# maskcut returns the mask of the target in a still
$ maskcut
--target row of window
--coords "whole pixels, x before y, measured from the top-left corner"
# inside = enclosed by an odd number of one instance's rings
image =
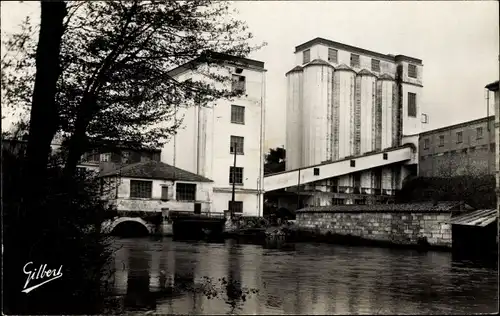
[[[153,181],[135,180],[130,180],[130,198],[152,198]],[[176,201],[196,201],[196,184],[184,183],[176,183]],[[168,200],[169,192],[169,187],[165,186],[161,186],[161,200]]]
[[[152,189],[153,181],[131,180],[130,185],[130,198],[152,198]],[[182,183],[176,183],[176,201],[196,201],[196,184]],[[236,213],[243,213],[243,201],[229,201],[228,206],[228,210],[231,210]],[[162,186],[161,195],[161,200],[168,200],[169,191],[169,187],[165,186]]]
[[[443,155],[454,154],[460,152],[465,154],[469,152],[470,153],[474,153],[477,147],[480,150],[488,150],[488,145],[481,145],[479,146],[472,146],[458,150],[453,150],[447,151],[440,153],[426,155],[422,155],[420,159],[424,160],[428,157],[438,156]],[[491,143],[489,147],[490,152],[493,153],[495,152],[495,144]]]
[[[456,131],[456,143],[458,144],[463,143],[463,133],[462,131],[458,131],[457,133]],[[477,127],[476,130],[476,139],[478,140],[483,138],[483,127]],[[445,142],[445,135],[440,135],[439,137],[439,141],[438,145],[439,147],[443,147]],[[425,137],[424,142],[424,149],[429,149],[430,143],[430,139]]]
[[[328,48],[328,61],[334,63],[338,63],[338,50],[332,48]],[[350,62],[351,67],[358,68],[360,67],[360,55],[351,53]],[[417,69],[416,65],[408,64],[408,76],[412,78],[417,78]],[[380,60],[375,59],[371,59],[371,70],[375,72],[380,72]],[[303,51],[303,64],[309,63],[311,60],[310,53],[310,49],[308,49]]]

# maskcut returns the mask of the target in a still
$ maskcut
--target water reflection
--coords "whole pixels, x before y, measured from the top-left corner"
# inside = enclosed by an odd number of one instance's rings
[[[451,254],[439,252],[420,253],[413,251],[311,244],[296,244],[294,250],[241,244],[229,241],[223,244],[214,244],[203,242],[175,242],[170,239],[155,241],[144,239],[123,239],[116,242],[123,247],[115,253],[115,293],[125,295],[126,308],[130,310],[148,309],[160,314],[390,314],[494,313],[498,308],[498,288],[497,269],[476,263],[464,261],[453,261]],[[210,299],[202,290],[205,283],[203,277],[209,277],[221,295]],[[248,288],[257,288],[259,292],[252,295],[243,295]]]

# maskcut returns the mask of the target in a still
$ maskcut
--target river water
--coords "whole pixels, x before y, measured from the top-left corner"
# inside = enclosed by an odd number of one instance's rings
[[[222,243],[194,242],[181,242],[166,238],[159,240],[137,238],[133,239],[116,239],[113,245],[117,247],[114,260],[115,272],[112,287],[114,294],[124,297],[126,311],[133,313],[184,314],[384,314],[453,314],[492,313],[498,312],[498,279],[497,266],[454,260],[449,252],[420,252],[407,250],[299,243],[282,248],[248,244],[239,244],[230,240]],[[228,298],[224,280],[241,288],[243,293],[248,289],[257,289],[256,293]],[[206,288],[211,284],[218,294],[216,298],[209,298],[206,293],[195,289]]]

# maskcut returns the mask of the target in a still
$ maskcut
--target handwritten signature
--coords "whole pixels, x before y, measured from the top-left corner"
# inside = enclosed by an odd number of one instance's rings
[[[24,274],[28,275],[26,279],[26,284],[25,282],[24,289],[20,292],[28,293],[37,288],[47,283],[62,277],[62,264],[58,270],[54,269],[47,269],[47,264],[41,264],[39,268],[36,268],[32,270],[28,270],[28,266],[32,265],[34,262],[28,262],[23,268]],[[44,281],[29,287],[28,286],[32,280],[37,280]]]

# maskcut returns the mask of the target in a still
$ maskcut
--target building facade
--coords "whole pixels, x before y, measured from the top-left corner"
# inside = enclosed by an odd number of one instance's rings
[[[495,115],[495,122],[494,126],[496,146],[495,147],[496,155],[495,159],[496,171],[497,199],[497,210],[500,210],[500,93],[499,89],[500,85],[500,81],[496,81],[486,86],[486,89],[493,92],[494,98],[493,96],[494,101]],[[500,220],[499,223],[500,226]]]
[[[320,38],[316,38],[295,48],[296,66],[286,74],[288,92],[287,96],[286,149],[287,153],[286,166],[287,171],[339,160],[366,155],[409,144],[417,147],[423,117],[421,109],[423,68],[422,60],[402,55],[387,55]],[[402,182],[407,175],[416,172],[415,160],[411,168],[406,162],[383,167],[376,164],[370,169],[308,184],[299,190],[303,193],[312,192],[304,203],[310,205],[319,205],[364,203],[375,203],[394,195],[395,191],[401,188]],[[385,197],[376,197],[385,192]]]
[[[167,144],[162,148],[161,161],[213,180],[214,194],[211,212],[222,212],[229,209],[232,198],[233,174],[235,179],[235,203],[232,210],[245,216],[261,216],[263,212],[263,173],[264,159],[265,71],[263,62],[230,56],[222,67],[212,66],[200,62],[195,68],[181,66],[171,71],[171,75],[180,82],[187,80],[198,81],[208,80],[201,74],[208,71],[228,77],[228,84],[214,83],[216,88],[243,91],[242,95],[230,101],[222,99],[208,105],[191,105],[181,106],[176,109],[176,117],[182,120],[182,126]]]
[[[447,177],[463,175],[478,175],[495,174],[496,167],[495,158],[496,143],[495,136],[495,117],[491,116],[483,118],[424,132],[420,134],[419,141],[419,175],[426,177]]]
[[[147,162],[141,162],[101,172],[100,177],[103,182],[102,193],[105,200],[118,211],[160,212],[163,208],[178,211],[187,211],[196,213],[209,212],[213,194],[213,184],[211,180],[161,162],[151,160]]]

